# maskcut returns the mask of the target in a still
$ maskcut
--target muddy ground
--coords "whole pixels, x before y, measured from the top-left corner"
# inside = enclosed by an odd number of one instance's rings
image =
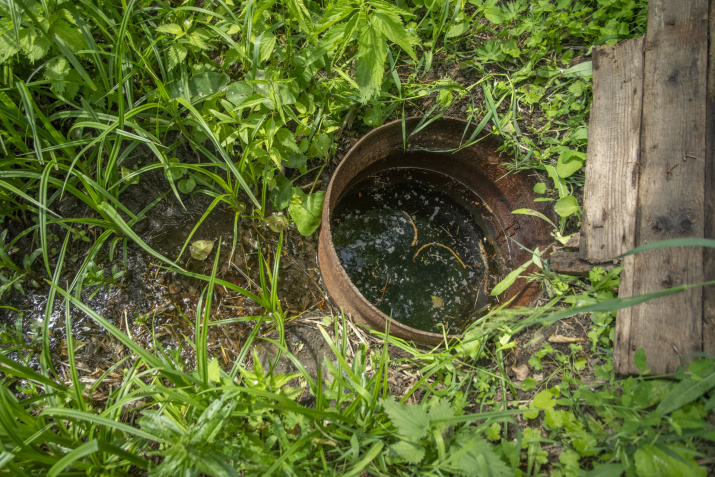
[[[125,272],[115,283],[87,284],[82,293],[83,302],[148,349],[158,346],[183,360],[187,369],[192,369],[195,354],[192,345],[197,308],[206,283],[167,270],[164,265],[132,243],[126,246],[126,261],[120,246],[111,260],[106,245],[98,258],[99,274],[109,279],[112,269]],[[348,333],[350,352],[362,343],[376,350],[383,342],[348,320],[343,331],[340,312],[330,300],[323,285],[317,263],[318,232],[303,238],[291,224],[285,232],[279,270],[278,295],[288,321],[286,327],[287,347],[315,377],[320,366],[325,377],[324,359],[334,359],[317,325],[323,325],[333,339],[344,332]],[[214,240],[214,252],[221,245],[218,277],[255,293],[260,282],[258,261],[262,258],[273,264],[279,236],[262,221],[249,217],[240,217],[234,230],[235,212],[220,203],[210,214],[190,240]],[[130,186],[120,199],[131,210],[136,212],[165,194],[148,215],[133,228],[154,250],[175,261],[190,233],[212,200],[202,193],[182,194],[183,207],[170,192],[169,185],[160,169],[143,174],[138,184]],[[13,355],[37,367],[40,348],[38,339],[47,306],[48,286],[44,284],[41,264],[39,259],[35,265],[37,288],[25,283],[24,294],[14,290],[5,294],[0,312],[0,325],[7,333],[2,346],[16,349]],[[216,357],[228,369],[240,352],[256,322],[264,312],[257,303],[222,286],[215,286],[211,320],[234,320],[230,323],[209,328],[209,357]],[[69,313],[75,344],[75,357],[82,381],[90,383],[127,354],[127,349],[79,309],[71,308]],[[517,384],[525,378],[524,365],[552,333],[588,343],[587,333],[590,321],[585,317],[555,324],[547,330],[532,329],[515,338],[519,345],[505,354],[508,376]],[[398,348],[390,347],[392,362],[388,381],[393,395],[402,396],[420,379],[417,370],[423,365]],[[54,363],[63,380],[70,383],[65,334],[65,305],[58,298],[53,305],[50,323],[50,347]],[[340,131],[337,150],[316,183],[316,189],[326,189],[332,172],[347,152],[369,129],[354,121]],[[78,234],[71,242],[62,278],[72,280],[100,230],[78,226]],[[479,80],[476,71],[460,69],[455,62],[438,62],[425,81],[448,76],[465,85]],[[177,263],[190,271],[210,275],[214,255],[203,261],[191,259],[187,249]],[[91,217],[93,212],[70,197],[58,205],[63,217]],[[545,363],[544,369],[537,372],[526,367],[528,374],[547,385],[550,379],[559,379],[557,364]],[[28,234],[10,253],[16,262],[38,246]],[[266,366],[276,351],[269,342],[258,339],[256,343],[259,358]],[[446,115],[463,118],[472,99],[465,97],[453,103]],[[96,400],[106,397],[111,385],[121,379],[121,371],[117,370],[94,394]],[[419,115],[430,109],[433,99],[428,98],[422,103],[409,105],[407,115]],[[259,337],[276,337],[276,331],[269,321],[263,321]],[[284,359],[277,364],[276,372],[286,373],[295,371],[293,364]],[[25,229],[30,222],[8,223],[11,237]],[[586,382],[593,379],[590,369],[600,363],[590,360],[581,377]],[[568,354],[568,343],[553,343],[554,348]],[[518,390],[518,400],[527,402],[532,394]],[[498,375],[495,363],[478,363]],[[310,405],[311,398],[306,391],[300,401]],[[295,185],[310,187],[313,179],[304,178],[305,182]],[[473,100],[478,102],[481,91],[476,87]],[[183,153],[187,157],[193,156],[187,145]],[[420,400],[421,394],[415,393],[410,400]],[[65,233],[52,229],[60,238]],[[248,366],[254,353],[248,353]],[[252,215],[250,208],[243,215]]]

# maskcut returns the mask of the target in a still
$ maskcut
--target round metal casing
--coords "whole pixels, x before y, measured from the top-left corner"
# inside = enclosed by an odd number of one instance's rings
[[[546,202],[534,202],[534,179],[522,173],[511,173],[503,164],[510,159],[503,153],[496,152],[501,143],[491,135],[467,147],[459,149],[463,139],[471,138],[475,127],[462,120],[442,118],[413,133],[420,121],[419,117],[405,120],[407,150],[437,151],[452,150],[457,151],[435,155],[419,155],[419,160],[399,159],[385,160],[404,151],[402,120],[398,120],[379,127],[364,136],[346,155],[337,168],[327,189],[323,211],[318,253],[319,265],[328,292],[333,302],[356,321],[379,331],[385,331],[389,317],[368,301],[352,283],[341,263],[332,242],[330,221],[332,212],[344,193],[355,183],[369,174],[392,167],[413,167],[446,175],[458,181],[481,197],[497,218],[496,240],[508,269],[517,267],[531,258],[531,253],[518,246],[515,241],[531,250],[539,247],[542,251],[553,241],[546,222],[534,216],[511,214],[512,210],[523,208],[535,209],[548,217],[553,214]],[[436,345],[445,340],[443,335],[412,328],[392,319],[388,330],[391,335],[425,345]],[[500,297],[501,303],[511,300],[510,305],[528,306],[538,297],[540,290],[539,283],[528,283],[521,278]]]

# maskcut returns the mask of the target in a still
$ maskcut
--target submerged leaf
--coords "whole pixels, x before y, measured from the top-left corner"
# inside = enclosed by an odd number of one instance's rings
[[[287,229],[288,225],[288,221],[286,217],[282,215],[274,214],[266,218],[266,223],[273,232],[279,233],[283,232]]]
[[[192,243],[190,247],[190,253],[192,258],[202,261],[206,259],[211,252],[213,248],[214,244],[214,240],[197,240]]]

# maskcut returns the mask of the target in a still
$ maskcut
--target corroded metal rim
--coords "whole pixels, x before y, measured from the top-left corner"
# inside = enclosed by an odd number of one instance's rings
[[[447,155],[439,155],[440,160],[414,159],[410,162],[404,159],[388,163],[384,158],[403,151],[402,121],[398,120],[375,129],[363,137],[346,155],[337,168],[327,189],[323,211],[318,253],[319,264],[328,293],[335,304],[359,322],[379,331],[384,331],[389,317],[363,297],[350,280],[338,257],[332,242],[330,223],[332,211],[345,191],[364,175],[390,167],[417,167],[444,174],[460,182],[477,193],[494,213],[498,220],[497,241],[508,268],[518,266],[528,260],[532,254],[513,243],[512,239],[530,250],[539,247],[543,250],[553,240],[545,223],[536,217],[510,214],[513,209],[530,208],[549,216],[553,214],[544,202],[534,202],[534,179],[523,174],[510,174],[503,164],[509,159],[496,151],[500,144],[494,137],[487,137],[473,145]],[[449,150],[459,148],[462,138],[470,138],[474,127],[461,120],[444,118],[432,123],[408,139],[407,150]],[[434,345],[444,341],[443,335],[414,329],[391,319],[389,330],[391,335],[421,344]],[[512,300],[511,305],[530,305],[538,296],[540,291],[538,283],[527,283],[522,279],[512,286],[501,301]],[[408,135],[418,124],[421,118],[410,118],[405,122]]]

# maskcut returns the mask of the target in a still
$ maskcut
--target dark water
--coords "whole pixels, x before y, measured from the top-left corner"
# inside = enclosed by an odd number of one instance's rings
[[[358,183],[341,198],[333,213],[331,227],[334,245],[342,264],[352,281],[365,298],[386,314],[408,326],[426,331],[441,332],[441,324],[455,333],[475,317],[486,313],[493,304],[488,288],[492,283],[488,275],[501,275],[502,261],[494,244],[490,213],[476,194],[448,177],[414,168],[387,169],[370,176]]]

